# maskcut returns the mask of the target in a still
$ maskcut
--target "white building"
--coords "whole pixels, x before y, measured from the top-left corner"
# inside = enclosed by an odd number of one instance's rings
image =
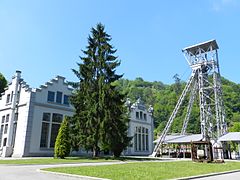
[[[133,137],[131,143],[131,145],[125,150],[124,155],[148,155],[152,154],[154,146],[153,145],[154,136],[153,133],[154,128],[153,115],[153,108],[150,106],[147,110],[147,108],[140,98],[135,103],[131,104],[132,103],[128,100],[126,104],[129,106],[130,116],[129,126],[128,131],[128,135],[129,137]]]
[[[65,77],[58,76],[45,84],[39,87],[41,88],[31,89],[21,77],[21,72],[17,70],[11,81],[8,85],[0,100],[0,156],[5,157],[45,156],[52,156],[54,151],[54,144],[59,128],[64,116],[72,116],[74,112],[74,108],[69,103],[69,97],[72,93],[72,89],[65,83]],[[139,99],[136,103],[129,105],[130,113],[130,119],[128,132],[128,136],[133,137],[131,144],[124,153],[126,155],[148,155],[152,153],[153,149],[153,119],[152,114],[153,110],[150,106],[149,110]]]
[[[16,70],[16,73],[2,95],[0,102],[0,154],[2,157],[6,157],[43,156],[52,155],[55,141],[62,119],[66,116],[72,116],[74,109],[69,103],[68,99],[72,91],[64,81],[64,77],[59,76],[36,89],[31,89],[21,77],[21,72]]]

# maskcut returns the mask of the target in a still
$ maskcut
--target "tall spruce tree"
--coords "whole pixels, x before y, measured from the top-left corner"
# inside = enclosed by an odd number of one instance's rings
[[[124,105],[124,100],[125,96],[121,94],[113,83],[121,78],[123,76],[115,74],[116,69],[120,64],[120,62],[114,54],[116,51],[110,43],[112,37],[106,33],[102,24],[97,24],[96,28],[92,28],[91,34],[88,38],[88,45],[84,51],[84,57],[80,57],[83,63],[78,63],[79,70],[73,69],[73,71],[80,81],[76,83],[72,83],[76,88],[75,93],[72,98],[72,104],[74,105],[76,112],[71,123],[73,141],[72,144],[76,149],[79,145],[87,150],[93,150],[93,157],[98,156],[100,149],[105,150],[109,150],[113,152],[115,156],[119,156],[123,149],[128,145],[129,139],[127,136],[127,127],[128,119]]]

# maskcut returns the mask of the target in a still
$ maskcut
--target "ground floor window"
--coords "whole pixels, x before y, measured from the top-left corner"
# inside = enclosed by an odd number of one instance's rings
[[[62,114],[54,113],[48,113],[44,112],[42,118],[42,128],[41,132],[40,147],[43,148],[53,148],[55,144],[55,142],[61,122],[62,122],[63,116]]]
[[[1,125],[0,134],[0,145],[1,147],[2,139],[3,131],[4,125]]]
[[[137,127],[135,127],[134,143],[134,147],[135,151],[148,151],[149,149],[149,133],[148,128],[143,127],[139,126]]]
[[[8,114],[5,116],[6,115],[2,116],[2,119],[0,129],[0,147],[3,140],[3,135],[6,134],[7,134],[8,130],[8,125],[10,114]]]
[[[41,134],[40,147],[47,147],[48,145],[48,141],[49,127],[49,123],[43,122],[42,123],[42,129]]]

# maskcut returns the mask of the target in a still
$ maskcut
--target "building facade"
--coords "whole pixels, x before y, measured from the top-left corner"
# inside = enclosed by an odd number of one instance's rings
[[[11,81],[1,95],[0,102],[0,157],[16,157],[39,156],[52,156],[54,152],[54,144],[62,121],[65,116],[72,116],[74,112],[74,107],[69,102],[69,97],[72,93],[72,89],[68,87],[64,77],[58,76],[38,88],[34,89],[30,88],[28,84],[22,79],[20,70],[16,72]],[[130,117],[128,132],[128,137],[133,137],[130,146],[124,151],[124,155],[148,155],[152,153],[153,149],[153,115],[152,117],[153,108],[151,107],[147,109],[143,102],[139,99],[134,103],[132,104],[128,101]],[[79,151],[80,155],[83,151]]]
[[[153,133],[154,128],[153,115],[153,108],[150,106],[148,109],[146,106],[141,100],[140,97],[135,103],[131,104],[132,103],[128,100],[126,104],[129,108],[130,118],[128,130],[128,136],[132,138],[130,146],[124,151],[124,155],[148,155],[152,154],[154,146],[153,145],[154,136]]]
[[[0,102],[0,153],[2,157],[44,156],[52,155],[55,141],[60,124],[65,116],[72,116],[74,111],[73,107],[69,103],[69,96],[71,95],[72,91],[65,82],[65,78],[60,76],[59,76],[36,89],[31,89],[21,77],[21,72],[16,70],[16,73],[2,95]]]

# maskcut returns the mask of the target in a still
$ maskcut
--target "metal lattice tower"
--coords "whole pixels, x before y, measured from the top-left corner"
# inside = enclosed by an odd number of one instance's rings
[[[205,42],[188,47],[182,50],[188,63],[192,70],[192,73],[172,113],[161,135],[159,140],[154,149],[153,156],[156,156],[156,154],[160,149],[171,126],[176,116],[178,111],[187,95],[189,92],[189,101],[186,116],[184,120],[182,129],[181,133],[183,136],[186,132],[187,127],[193,105],[194,101],[198,96],[199,100],[200,114],[201,132],[203,140],[207,141],[212,140],[217,140],[219,137],[227,132],[227,128],[225,120],[225,113],[222,94],[221,79],[219,67],[218,54],[218,46],[216,40],[211,40],[206,42]]]

